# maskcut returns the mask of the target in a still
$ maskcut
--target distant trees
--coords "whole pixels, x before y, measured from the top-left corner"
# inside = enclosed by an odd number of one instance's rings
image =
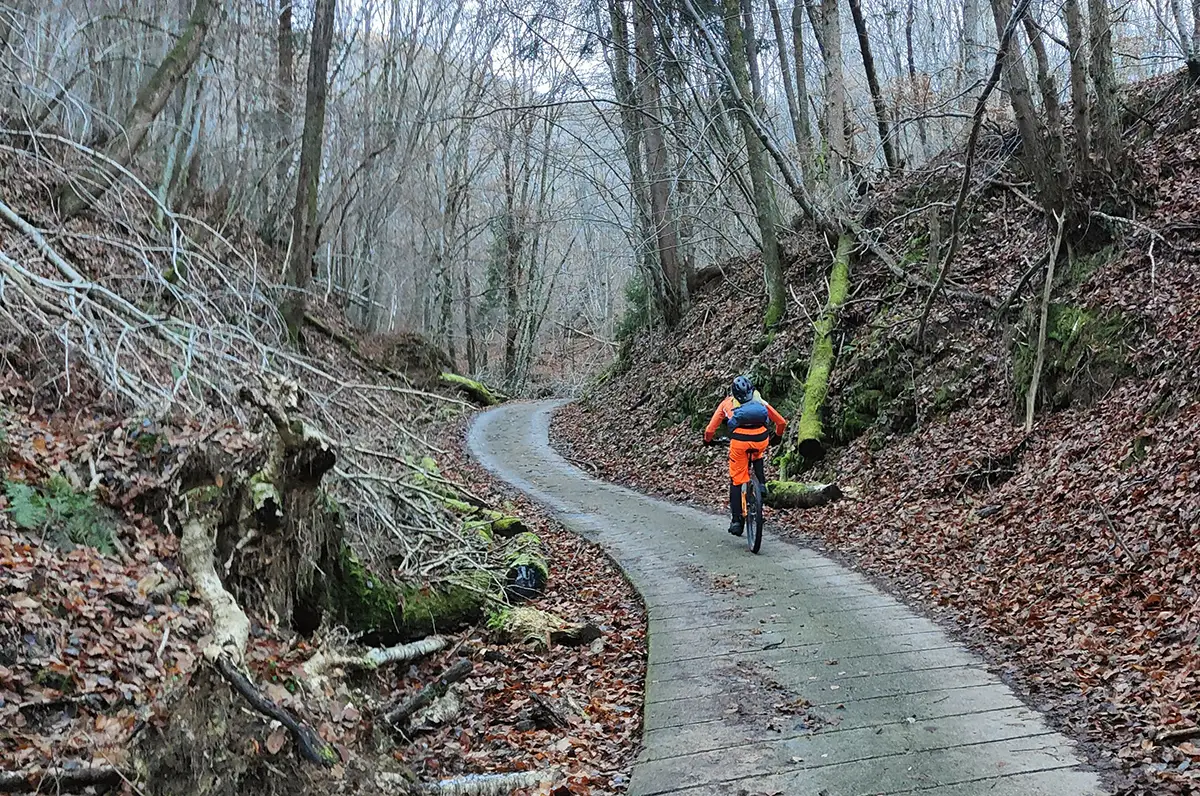
[[[1019,16],[997,93],[986,103],[984,133],[1014,128],[1035,201],[1051,215],[1064,212],[1066,249],[1084,228],[1093,193],[1120,191],[1128,170],[1121,132],[1120,81],[1183,65],[1200,76],[1199,0],[1134,1],[1116,13],[1111,0],[1067,0],[1055,7],[1004,0],[808,0],[804,2],[607,0],[568,20],[547,0],[525,0],[499,8],[453,0],[363,0],[334,9],[332,0],[146,0],[57,0],[45,4],[0,0],[0,110],[6,127],[27,143],[51,134],[72,140],[88,169],[57,187],[58,210],[69,217],[114,197],[126,171],[141,175],[166,213],[199,213],[220,232],[252,230],[286,257],[280,308],[293,335],[312,301],[334,302],[366,329],[423,331],[472,371],[486,370],[516,389],[557,359],[541,352],[596,343],[602,357],[618,331],[679,322],[693,293],[695,269],[757,247],[761,294],[752,295],[768,325],[784,321],[790,297],[785,278],[789,226],[814,223],[834,239],[858,223],[859,196],[897,172],[918,169],[948,146],[962,146],[1002,30]]]

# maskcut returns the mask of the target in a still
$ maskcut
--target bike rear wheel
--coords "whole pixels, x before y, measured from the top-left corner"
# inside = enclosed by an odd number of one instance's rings
[[[763,525],[763,515],[762,508],[763,504],[762,485],[753,474],[745,487],[745,505],[744,522],[747,545],[751,552],[757,554],[761,548]]]

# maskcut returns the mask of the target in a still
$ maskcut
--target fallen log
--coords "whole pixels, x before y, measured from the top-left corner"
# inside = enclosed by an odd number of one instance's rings
[[[119,784],[123,778],[119,770],[110,766],[98,766],[82,763],[79,768],[55,767],[16,771],[0,772],[0,793],[35,793],[52,792],[57,793],[77,791],[93,787],[110,787]]]
[[[481,382],[473,380],[455,373],[447,371],[440,374],[439,379],[442,383],[458,390],[480,406],[489,407],[502,403],[503,398]]]
[[[384,711],[382,715],[383,721],[394,726],[401,726],[418,711],[445,694],[450,685],[466,677],[474,667],[470,660],[464,658],[459,660],[444,672],[436,681],[425,686],[416,694],[396,707]]]
[[[767,482],[764,500],[765,505],[775,508],[785,509],[790,508],[813,508],[825,505],[842,497],[843,493],[836,483],[824,484],[776,480]]]
[[[423,796],[506,796],[516,790],[536,788],[544,783],[553,782],[562,776],[556,768],[539,771],[526,771],[496,774],[473,774],[439,781],[414,784],[408,775],[388,772],[378,774],[378,782],[385,787],[400,787],[400,792]]]
[[[433,783],[426,783],[419,787],[418,793],[433,796],[506,796],[516,790],[534,788],[546,782],[554,781],[559,775],[557,771],[529,771],[500,774],[491,774],[469,775]]]

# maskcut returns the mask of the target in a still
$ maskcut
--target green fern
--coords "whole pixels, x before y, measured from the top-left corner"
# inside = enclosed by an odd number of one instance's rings
[[[47,513],[45,505],[39,493],[32,487],[26,484],[18,482],[5,481],[5,492],[9,506],[7,510],[13,521],[18,527],[28,530],[35,530],[43,528],[47,521]]]
[[[107,555],[115,552],[116,519],[110,510],[96,503],[92,495],[75,491],[68,480],[60,475],[54,475],[40,488],[23,483],[6,481],[4,487],[9,506],[7,511],[16,525],[22,529],[41,532],[46,542],[61,550],[70,550],[77,546],[90,546]]]

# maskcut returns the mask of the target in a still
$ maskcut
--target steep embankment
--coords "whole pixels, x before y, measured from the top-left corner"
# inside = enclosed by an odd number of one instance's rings
[[[1044,257],[1054,238],[1024,190],[997,136],[976,184],[953,286],[986,299],[954,297],[936,303],[923,351],[912,344],[926,291],[898,279],[875,258],[858,251],[835,339],[836,358],[825,415],[829,455],[807,477],[837,480],[852,497],[822,509],[771,514],[771,531],[823,544],[890,582],[912,600],[951,607],[962,630],[1018,680],[1025,692],[1093,746],[1095,761],[1120,771],[1130,793],[1191,793],[1200,759],[1200,579],[1200,467],[1196,441],[1200,432],[1200,93],[1172,79],[1145,86],[1127,100],[1136,122],[1129,132],[1139,175],[1134,196],[1115,197],[1090,217],[1091,233],[1056,276],[1034,429],[1023,431],[1024,403],[1035,356]],[[831,252],[823,240],[800,234],[789,239],[790,322],[773,335],[762,334],[759,278],[753,263],[729,262],[724,279],[703,289],[678,330],[645,334],[630,342],[619,363],[582,401],[561,411],[555,432],[568,454],[604,476],[675,498],[719,506],[725,493],[723,454],[699,448],[699,430],[737,372],[751,372],[767,398],[795,420],[801,403],[814,319],[824,304]],[[930,210],[951,199],[961,166],[948,158],[875,197],[868,220],[911,274],[931,280],[928,249],[946,231],[930,226]]]
[[[288,341],[278,312],[280,255],[235,223],[172,214],[131,178],[108,194],[92,213],[63,223],[46,199],[77,170],[68,151],[9,136],[0,146],[0,593],[0,792],[80,791],[95,785],[142,793],[405,793],[463,773],[523,771],[527,786],[543,779],[576,792],[620,792],[631,766],[639,714],[645,645],[642,607],[615,567],[594,547],[530,512],[524,534],[499,490],[467,464],[447,434],[491,397],[473,383],[441,378],[446,357],[411,335],[368,336],[349,328],[338,305],[311,300],[304,346]],[[550,577],[533,613],[507,610],[517,564]],[[438,697],[427,711],[409,701],[421,693]],[[433,688],[451,670],[462,683]]]

